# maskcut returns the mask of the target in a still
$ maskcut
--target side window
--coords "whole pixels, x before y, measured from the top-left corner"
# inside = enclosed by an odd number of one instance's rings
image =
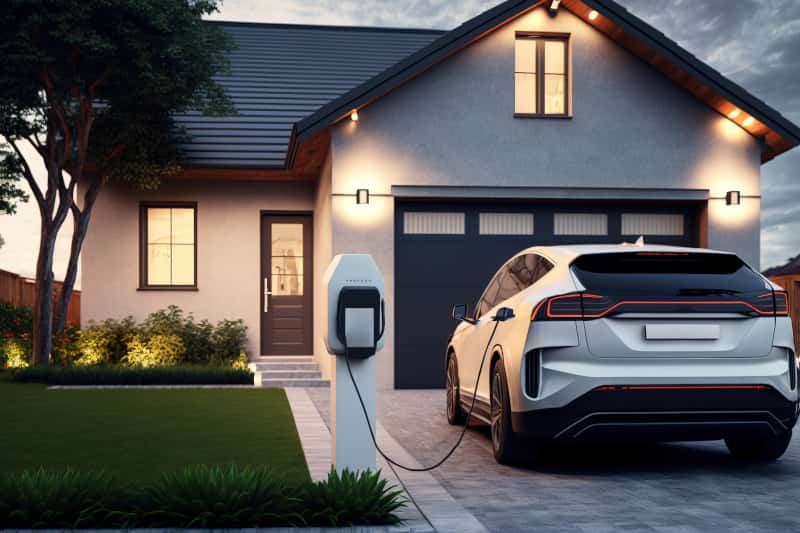
[[[475,318],[482,316],[492,308],[497,300],[497,296],[500,289],[500,284],[506,272],[505,266],[497,273],[487,286],[477,304],[475,311]]]

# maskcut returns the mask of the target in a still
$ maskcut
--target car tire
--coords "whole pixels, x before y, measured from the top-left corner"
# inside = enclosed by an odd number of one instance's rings
[[[446,410],[448,423],[452,425],[463,425],[466,420],[466,416],[461,406],[460,399],[460,387],[457,362],[455,353],[451,353],[447,360],[446,379]]]
[[[776,460],[782,456],[786,450],[791,440],[792,435],[792,431],[790,430],[777,435],[762,439],[751,440],[743,439],[726,438],[725,443],[731,454],[738,459],[753,461],[772,461]]]
[[[493,453],[496,460],[499,464],[513,465],[531,459],[534,454],[534,449],[526,446],[522,438],[513,431],[508,389],[504,367],[502,360],[498,360],[492,368],[491,379],[491,432]]]

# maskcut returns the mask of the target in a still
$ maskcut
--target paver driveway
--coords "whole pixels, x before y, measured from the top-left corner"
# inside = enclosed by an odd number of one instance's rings
[[[491,531],[618,531],[622,530],[671,532],[690,531],[800,531],[800,437],[796,437],[784,457],[776,463],[757,465],[741,463],[731,458],[722,442],[669,444],[642,446],[586,446],[557,450],[543,465],[521,468],[497,465],[493,459],[488,431],[477,428],[469,430],[461,447],[447,463],[433,473],[440,483]],[[402,390],[379,392],[378,414],[388,431],[423,464],[429,464],[440,457],[456,439],[459,430],[445,423],[444,390]],[[319,410],[327,412],[328,390],[308,390]]]

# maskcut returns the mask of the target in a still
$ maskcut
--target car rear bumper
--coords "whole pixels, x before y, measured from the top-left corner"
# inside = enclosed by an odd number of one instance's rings
[[[542,439],[689,441],[694,440],[711,440],[741,436],[754,437],[776,435],[791,429],[798,419],[798,402],[789,400],[769,385],[716,385],[645,385],[603,386],[594,389],[562,407],[512,413],[512,423],[515,432]]]

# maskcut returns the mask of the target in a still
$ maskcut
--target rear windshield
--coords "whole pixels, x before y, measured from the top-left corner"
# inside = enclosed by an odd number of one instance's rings
[[[579,280],[588,290],[608,294],[655,294],[665,296],[687,296],[732,295],[764,291],[767,286],[761,277],[734,255],[701,253],[630,252],[626,253],[592,254],[579,257],[572,263],[572,270]]]

